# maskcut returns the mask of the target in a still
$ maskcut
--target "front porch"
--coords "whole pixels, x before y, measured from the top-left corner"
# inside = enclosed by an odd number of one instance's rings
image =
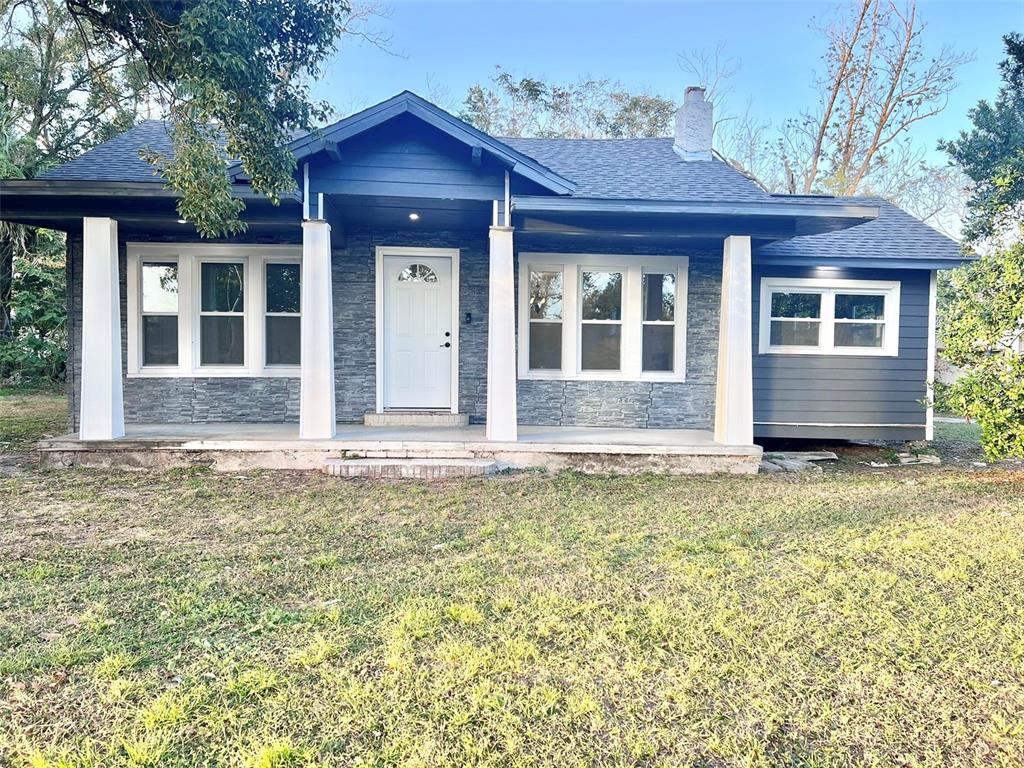
[[[518,441],[487,440],[484,426],[407,426],[377,427],[338,423],[333,439],[301,439],[298,424],[206,424],[128,424],[124,436],[113,440],[83,440],[74,434],[44,440],[38,445],[43,464],[54,467],[73,466],[169,468],[207,465],[221,472],[254,469],[314,470],[322,468],[326,460],[340,458],[419,459],[489,459],[509,468],[573,469],[586,472],[697,474],[711,473],[756,474],[762,450],[754,445],[727,445],[715,441],[713,433],[705,430],[519,426]]]

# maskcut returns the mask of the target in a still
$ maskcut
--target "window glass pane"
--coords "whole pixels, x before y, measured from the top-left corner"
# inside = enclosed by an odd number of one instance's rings
[[[176,313],[178,309],[178,269],[176,263],[143,263],[141,268],[142,276],[142,311],[156,313]]]
[[[244,318],[240,316],[201,316],[200,321],[201,342],[200,347],[200,362],[204,365],[244,365]]]
[[[583,370],[620,370],[621,335],[621,324],[582,324],[581,329],[581,366]]]
[[[562,318],[563,277],[561,271],[530,271],[530,319],[558,319]]]
[[[143,353],[143,365],[169,365],[174,366],[178,364],[178,318],[174,315],[151,315],[142,317]]]
[[[266,316],[266,365],[298,365],[300,361],[300,331],[301,321],[299,316]]]
[[[240,312],[244,311],[243,292],[243,283],[244,263],[201,263],[201,310],[205,312]]]
[[[532,322],[529,327],[529,367],[533,370],[561,370],[562,340],[562,323]]]
[[[771,316],[787,318],[821,318],[821,295],[813,293],[785,293],[773,292],[771,298]]]
[[[584,271],[582,275],[582,319],[587,320],[621,320],[621,314],[622,274],[618,272],[594,272]]]
[[[883,347],[884,323],[836,323],[834,344],[838,347],[860,347],[879,348]]]
[[[643,307],[643,321],[674,321],[676,293],[676,276],[672,274],[652,274],[643,274],[642,283]]]
[[[819,346],[820,323],[813,321],[783,321],[773,320],[770,326],[770,343],[774,346]]]
[[[657,372],[671,372],[674,367],[674,325],[645,325],[643,329],[642,344],[642,371]]]
[[[298,313],[300,308],[300,268],[298,264],[266,264],[266,311],[273,313]]]
[[[425,265],[419,264],[411,264],[404,268],[400,273],[398,277],[398,282],[420,282],[437,283],[437,278],[433,270]]]
[[[884,320],[884,306],[885,298],[881,295],[869,295],[835,294],[835,318],[840,319],[863,320]]]

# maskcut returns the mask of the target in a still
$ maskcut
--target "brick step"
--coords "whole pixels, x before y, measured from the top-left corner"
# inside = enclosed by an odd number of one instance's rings
[[[406,411],[387,411],[383,413],[369,412],[364,414],[364,425],[378,427],[401,426],[466,426],[469,422],[468,414],[453,414],[449,412],[418,410],[410,410]]]
[[[414,479],[431,480],[489,475],[498,470],[498,462],[482,459],[397,459],[379,458],[349,459],[331,458],[324,461],[323,470],[326,474],[338,477],[357,477],[391,479]]]

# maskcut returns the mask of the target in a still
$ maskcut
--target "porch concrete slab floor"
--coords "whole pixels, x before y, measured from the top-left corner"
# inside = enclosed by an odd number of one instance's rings
[[[336,437],[330,440],[300,440],[295,424],[209,424],[128,425],[126,437],[112,441],[82,441],[72,434],[39,443],[44,462],[51,465],[128,465],[161,467],[203,464],[225,471],[253,468],[309,470],[322,468],[326,458],[437,459],[490,459],[509,467],[573,468],[591,472],[621,472],[654,471],[674,474],[725,473],[756,473],[762,449],[755,446],[728,446],[715,442],[711,431],[680,429],[637,429],[582,427],[520,426],[517,442],[487,442],[484,426],[368,426],[360,424],[338,424]]]

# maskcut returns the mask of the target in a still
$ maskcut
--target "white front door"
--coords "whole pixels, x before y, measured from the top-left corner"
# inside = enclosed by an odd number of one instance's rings
[[[383,259],[383,392],[384,408],[450,409],[454,343],[452,321],[452,260],[448,257],[409,255],[385,255]]]

